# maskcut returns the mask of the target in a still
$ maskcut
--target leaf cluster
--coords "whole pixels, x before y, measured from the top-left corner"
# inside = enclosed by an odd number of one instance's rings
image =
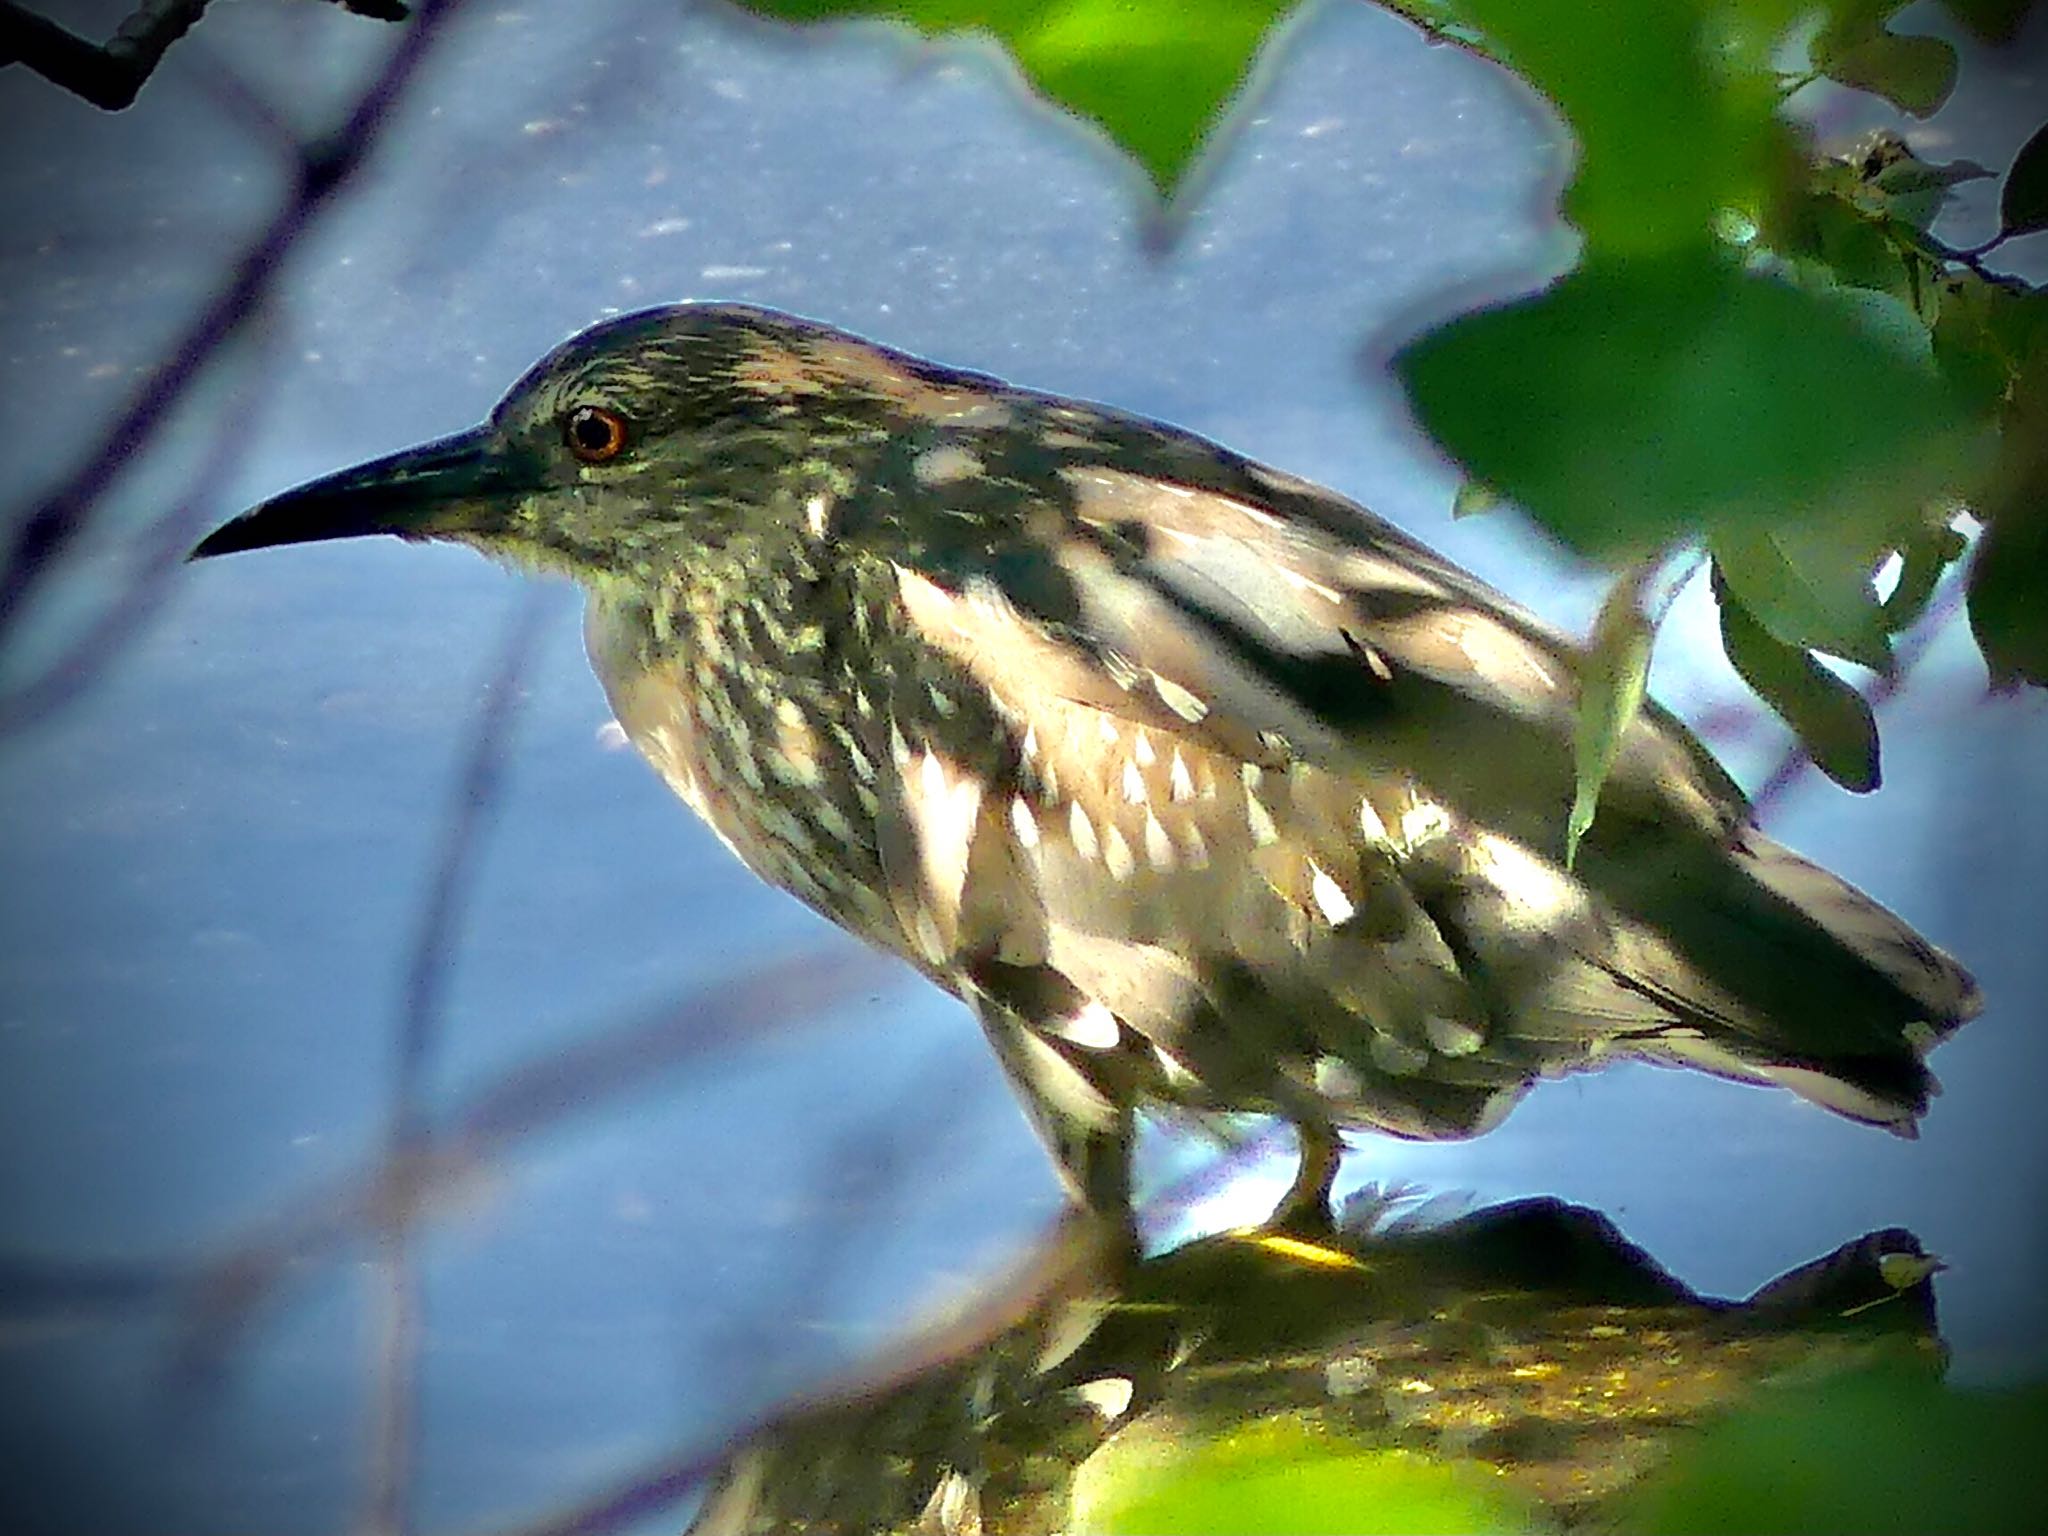
[[[1895,31],[1899,0],[1381,0],[1434,37],[1491,58],[1548,96],[1569,123],[1579,152],[1562,210],[1584,238],[1578,267],[1541,294],[1453,319],[1412,340],[1393,360],[1420,422],[1469,477],[1459,506],[1514,505],[1571,550],[1620,573],[1582,676],[1578,798],[1569,816],[1573,843],[1589,826],[1612,747],[1638,706],[1654,628],[1633,598],[1641,573],[1678,548],[1705,552],[1729,660],[1835,782],[1862,791],[1879,783],[1878,732],[1869,702],[1833,662],[1892,677],[1897,637],[1922,615],[1951,572],[1966,564],[1969,619],[1995,686],[2048,684],[2048,295],[1985,267],[1996,245],[2048,229],[2048,124],[2034,134],[2003,175],[1999,235],[1972,251],[1949,248],[1930,228],[1954,186],[1995,174],[1970,162],[1928,163],[1890,133],[1843,155],[1818,155],[1786,105],[1819,78],[1879,95],[1912,117],[1936,112],[1958,84],[1958,51],[1943,39]],[[1106,131],[1168,200],[1185,199],[1191,170],[1283,23],[1283,0],[753,0],[748,8],[786,21],[889,18],[933,35],[974,31],[997,39],[1038,93]],[[1944,0],[1953,23],[1989,45],[2013,40],[2032,0]]]

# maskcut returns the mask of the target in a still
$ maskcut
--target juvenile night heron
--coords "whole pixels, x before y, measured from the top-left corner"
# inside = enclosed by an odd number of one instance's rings
[[[603,322],[542,358],[477,429],[335,474],[270,500],[211,534],[197,555],[376,533],[460,542],[587,587],[587,649],[621,725],[658,772],[751,869],[867,941],[899,955],[972,1007],[1078,1199],[1127,1219],[1133,1109],[1143,1102],[1280,1114],[1302,1134],[1302,1168],[1279,1216],[1321,1218],[1344,1127],[1433,1139],[1480,1134],[1538,1078],[1632,1057],[1782,1086],[1846,1116],[1911,1134],[1933,1086],[1922,1055],[1977,1010],[1977,988],[1955,963],[1862,893],[1757,833],[1738,789],[1674,717],[1651,707],[1629,730],[1572,873],[1560,857],[1572,785],[1577,649],[1476,580],[1349,501],[1170,426],[924,362],[803,319],[737,305],[677,305]]]

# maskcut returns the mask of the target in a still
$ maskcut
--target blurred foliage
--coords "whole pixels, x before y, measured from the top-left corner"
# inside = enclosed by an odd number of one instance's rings
[[[2035,133],[2002,176],[1999,234],[1971,251],[1951,248],[1930,229],[1953,186],[2001,173],[1968,162],[1928,163],[1892,134],[1838,157],[1817,153],[1790,103],[1819,78],[1879,96],[1914,118],[1935,113],[1961,84],[1958,50],[1946,40],[1895,30],[1901,0],[1380,0],[1432,36],[1497,61],[1545,95],[1568,122],[1579,149],[1561,209],[1584,239],[1578,268],[1540,294],[1453,319],[1408,343],[1394,361],[1419,419],[1470,478],[1458,512],[1512,504],[1577,553],[1628,574],[1673,547],[1707,552],[1731,662],[1831,777],[1852,790],[1879,784],[1878,737],[1869,707],[1821,656],[1890,674],[1894,636],[1917,621],[1949,573],[1967,564],[1968,617],[1995,687],[2048,682],[2048,297],[1985,264],[2000,242],[2048,229],[2048,126]],[[976,30],[999,40],[1041,94],[1101,126],[1169,198],[1179,191],[1288,6],[1268,0],[749,0],[749,9],[782,19],[893,18],[931,34]],[[1609,625],[1586,672],[1577,826],[1583,831],[1603,774],[1598,744],[1622,725],[1641,637]],[[2012,42],[2031,0],[1944,0],[1953,24],[1988,46]]]
[[[1754,1406],[1710,1427],[1622,1502],[1621,1525],[1644,1536],[1705,1536],[1850,1531],[1886,1536],[1942,1531],[1997,1533],[2038,1530],[2041,1505],[2041,1448],[2048,1443],[2048,1388],[1959,1393],[1916,1375],[1874,1368],[1830,1381],[1777,1388]]]
[[[790,1410],[731,1453],[692,1530],[695,1536],[875,1536],[1052,1536],[1057,1533],[1632,1530],[1699,1466],[1738,1489],[1751,1472],[1721,1450],[1742,1440],[1747,1413],[1829,1412],[1828,1384],[1883,1365],[1899,1389],[1897,1434],[1921,1424],[1949,1462],[1931,1472],[1917,1508],[1973,1512],[1986,1506],[1976,1487],[2011,1488],[1981,1465],[2010,1445],[2002,1434],[1965,1447],[1944,1431],[1952,1398],[1939,1388],[1933,1259],[1901,1228],[1869,1233],[1735,1302],[1702,1297],[1677,1281],[1598,1213],[1550,1199],[1516,1201],[1444,1220],[1397,1197],[1366,1192],[1347,1201],[1343,1228],[1321,1244],[1241,1233],[1206,1238],[1136,1266],[1048,1263],[1060,1281],[924,1369]],[[1810,1443],[1817,1481],[1860,1477],[1863,1453],[1822,1436]]]
[[[1119,1446],[1123,1454],[1093,1457],[1086,1482],[1077,1477],[1073,1510],[1076,1529],[1106,1536],[1246,1536],[1362,1536],[1366,1533],[1406,1533],[1410,1536],[1458,1536],[1462,1533],[1517,1533],[1535,1528],[1533,1509],[1501,1487],[1501,1475],[1413,1452],[1349,1446],[1304,1417],[1288,1416],[1262,1421],[1207,1443],[1178,1448],[1166,1461]]]
[[[1266,33],[1295,0],[745,0],[747,10],[791,22],[862,18],[897,20],[930,35],[980,33],[993,37],[1010,54],[1034,89],[1050,101],[1097,124],[1142,167],[1162,197],[1178,189],[1212,130],[1245,81]]]
[[[1582,694],[1575,735],[1575,798],[1567,826],[1566,865],[1570,869],[1581,841],[1593,824],[1599,791],[1610,771],[1628,727],[1639,710],[1647,684],[1655,625],[1644,605],[1645,588],[1656,571],[1657,561],[1641,564],[1631,577],[1615,582],[1596,620],[1580,680]]]
[[[1675,1449],[1669,1462],[1613,1502],[1602,1521],[1640,1536],[1773,1536],[1836,1531],[1898,1536],[1940,1531],[2017,1534],[2039,1528],[2039,1448],[2048,1442],[2048,1390],[1954,1392],[1918,1373],[1880,1364],[1824,1380],[1772,1385],[1753,1404],[1710,1423]],[[1471,1464],[1411,1452],[1356,1450],[1304,1420],[1285,1418],[1263,1422],[1168,1458],[1122,1457],[1137,1464],[1128,1503],[1076,1486],[1075,1528],[1112,1536],[1317,1533],[1542,1532],[1558,1529],[1554,1521]],[[1115,1484],[1106,1472],[1091,1481]]]
[[[1561,210],[1583,239],[1577,268],[1538,294],[1454,318],[1411,340],[1393,361],[1420,421],[1468,475],[1457,515],[1515,506],[1573,551],[1617,572],[1583,669],[1573,843],[1589,826],[1616,739],[1639,704],[1656,624],[1644,591],[1679,550],[1708,565],[1729,660],[1835,782],[1860,792],[1880,783],[1878,726],[1865,696],[1822,657],[1889,675],[1895,640],[1957,579],[1994,686],[2048,685],[2048,296],[1986,264],[2003,242],[2048,230],[2048,125],[2003,169],[1923,160],[1894,132],[1834,155],[1811,144],[1793,99],[1823,78],[1926,118],[1967,85],[1950,42],[1894,29],[1899,0],[1379,0],[1429,34],[1507,67],[1556,105],[1579,148]],[[1152,1262],[1121,1292],[1065,1299],[975,1356],[889,1395],[793,1417],[739,1457],[705,1529],[1056,1530],[1148,1531],[1533,1530],[1585,1520],[1647,1531],[2018,1529],[2048,1409],[2040,1393],[2002,1399],[1945,1392],[1926,1365],[1855,1375],[1868,1353],[1825,1344],[1830,1329],[1932,1332],[1931,1269],[1906,1234],[1875,1234],[1735,1305],[1692,1297],[1607,1229],[1576,1233],[1582,1267],[1525,1272],[1570,1245],[1574,1212],[1551,1207],[1438,1233],[1435,1248],[1354,1242],[1332,1266],[1225,1238]],[[1174,201],[1289,6],[1273,0],[751,0],[748,9],[787,21],[868,18],[996,39],[1042,96],[1099,126]],[[1997,235],[1959,250],[1932,231],[1954,187],[2001,176]],[[2012,42],[2031,0],[1943,0],[1954,24],[1987,46]]]

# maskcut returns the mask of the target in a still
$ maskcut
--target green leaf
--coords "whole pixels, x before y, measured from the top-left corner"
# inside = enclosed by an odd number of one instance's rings
[[[1410,1452],[1365,1448],[1300,1418],[1271,1419],[1207,1440],[1139,1450],[1113,1440],[1086,1463],[1075,1481],[1069,1528],[1110,1536],[1360,1536],[1364,1533],[1512,1533],[1532,1530],[1531,1514],[1495,1474]]]
[[[1972,273],[1964,272],[1945,280],[1938,316],[1931,333],[1932,354],[1938,366],[1975,413],[1988,416],[2004,402],[2016,368],[2012,351],[2015,311],[2022,309],[2012,294]]]
[[[1901,563],[1898,580],[1882,603],[1884,627],[1894,635],[1910,626],[1920,615],[1946,569],[1967,550],[1967,540],[1953,528],[1943,525],[1928,529],[1902,542],[1898,550]]]
[[[2048,337],[2036,332],[2030,338],[2030,353],[2018,363],[2004,416],[1999,460],[1974,509],[1985,525],[1973,560],[1968,595],[1969,618],[1995,687],[2008,688],[2023,683],[2048,687]]]
[[[1838,542],[1832,531],[1788,521],[1778,529],[1722,529],[1708,541],[1716,568],[1740,602],[1775,638],[1790,646],[1821,650],[1884,672],[1892,666],[1889,633],[1873,581],[1873,557],[1858,548]]]
[[[1644,1536],[1856,1532],[1879,1536],[1919,1536],[1923,1532],[2019,1533],[2037,1529],[2041,1498],[2040,1445],[2048,1442],[2048,1390],[2038,1386],[2006,1391],[1957,1391],[1893,1366],[1826,1382],[1791,1385],[1706,1428],[1622,1499],[1602,1524]]]
[[[2007,175],[2001,194],[2001,235],[2007,237],[2034,233],[2048,228],[2048,123],[2043,123],[2019,151]]]
[[[1585,235],[1590,247],[1614,255],[1668,250],[1701,240],[1721,208],[1765,202],[1795,162],[1776,105],[1771,49],[1798,9],[1786,0],[1748,0],[1745,4],[1705,6],[1695,0],[1609,0],[1594,8],[1579,0],[1461,0],[1456,11],[1479,31],[1490,50],[1558,105],[1580,145],[1579,167],[1565,198],[1565,214]]]
[[[1995,173],[1970,160],[1929,163],[1908,153],[1883,166],[1869,181],[1870,188],[1880,195],[1893,217],[1917,229],[1926,229],[1940,212],[1955,185],[1993,177]]]
[[[1704,247],[1654,260],[1593,261],[1540,296],[1454,320],[1404,347],[1393,360],[1421,423],[1466,471],[1518,505],[1574,549],[1597,558],[1631,558],[1717,528],[1821,527],[1875,559],[1934,497],[1954,490],[1975,467],[1978,430],[1933,366],[1906,356],[1834,296],[1735,270]]]
[[[1599,795],[1624,738],[1639,711],[1644,696],[1654,640],[1654,624],[1643,609],[1644,588],[1660,562],[1652,560],[1617,579],[1604,601],[1580,666],[1575,735],[1575,792],[1567,830],[1565,857],[1567,871],[1573,867],[1578,846],[1594,823]]]
[[[1461,483],[1454,495],[1451,513],[1454,520],[1487,514],[1496,510],[1503,504],[1502,498],[1495,492],[1478,481],[1467,479]]]
[[[1879,739],[1874,714],[1859,692],[1817,662],[1806,650],[1777,639],[1730,593],[1717,568],[1714,589],[1720,612],[1722,640],[1728,658],[1745,681],[1792,729],[1817,767],[1843,788],[1860,793],[1876,789],[1880,781]]]
[[[1822,191],[1800,197],[1783,211],[1783,222],[1769,232],[1772,248],[1783,255],[1812,257],[1825,265],[1828,278],[1839,283],[1873,290],[1910,302],[1915,288],[1905,255],[1887,231],[1885,220],[1864,213],[1841,197]]]
[[[1032,86],[1052,102],[1098,125],[1143,167],[1162,196],[1174,194],[1227,103],[1244,87],[1261,44],[1295,0],[741,0],[747,10],[792,23],[859,17],[904,22],[929,35],[984,31],[1006,47]]]
[[[1986,660],[1994,688],[2010,688],[2022,683],[2048,688],[2048,500],[2029,507],[2010,507],[1985,529],[1972,565],[1967,609],[1972,629]]]
[[[1822,32],[1812,46],[1813,67],[1838,83],[1880,95],[1902,110],[1923,118],[1940,109],[1954,89],[1959,67],[1955,48],[1941,39],[1897,34],[1874,27]]]
[[[1976,37],[1988,43],[2001,44],[2011,41],[2018,31],[2022,21],[2034,4],[2034,0],[1942,0],[1945,9]]]

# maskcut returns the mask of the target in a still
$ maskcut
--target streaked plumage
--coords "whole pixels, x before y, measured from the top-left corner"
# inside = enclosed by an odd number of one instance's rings
[[[521,379],[482,429],[291,491],[224,527],[199,553],[369,532],[453,539],[577,578],[589,589],[588,651],[622,726],[657,770],[751,868],[863,938],[899,954],[972,1006],[1082,1199],[1123,1206],[1131,1106],[1142,1100],[1275,1111],[1301,1126],[1309,1152],[1296,1199],[1320,1202],[1339,1128],[1362,1125],[1420,1138],[1473,1135],[1495,1122],[1534,1079],[1628,1055],[1783,1086],[1841,1113],[1909,1133],[1932,1086],[1921,1056],[1977,1008],[1968,975],[1869,898],[1755,832],[1738,789],[1673,717],[1652,708],[1629,731],[1573,874],[1562,867],[1578,652],[1481,583],[1345,499],[1162,424],[921,362],[807,321],[745,307],[683,305],[607,321],[564,344]]]

